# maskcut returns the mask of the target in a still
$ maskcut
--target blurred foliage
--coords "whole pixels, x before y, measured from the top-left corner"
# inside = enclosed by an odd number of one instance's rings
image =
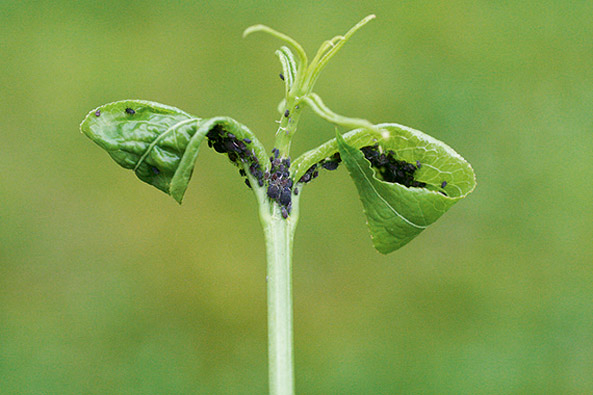
[[[330,107],[341,114],[409,125],[445,141],[471,162],[478,176],[478,190],[406,247],[384,258],[372,248],[355,188],[343,169],[314,182],[304,193],[294,255],[296,379],[299,394],[482,393],[593,393],[593,251],[592,162],[593,142],[593,2],[578,1],[540,1],[504,2],[470,1],[265,2],[1,1],[0,11],[0,394],[23,394],[262,394],[267,390],[266,347],[265,258],[254,198],[225,159],[207,151],[200,157],[183,206],[122,170],[77,130],[87,111],[106,102],[129,98],[157,100],[201,116],[228,115],[249,126],[270,149],[283,88],[274,51],[281,43],[264,36],[241,38],[243,28],[262,22],[296,37],[309,51],[372,12],[378,18],[352,39],[325,71],[316,89]],[[295,154],[333,137],[334,128],[308,113],[294,143]]]

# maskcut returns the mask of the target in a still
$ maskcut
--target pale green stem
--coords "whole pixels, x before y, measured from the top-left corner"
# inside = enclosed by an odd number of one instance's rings
[[[298,196],[292,195],[292,212],[286,219],[282,217],[280,207],[274,202],[267,198],[265,188],[255,188],[260,210],[260,218],[265,235],[267,259],[268,340],[268,356],[269,390],[270,395],[294,395],[294,378],[292,312],[292,253],[294,233],[298,221],[299,201]],[[341,117],[329,110],[316,95],[309,95],[320,72],[331,58],[349,38],[352,34],[375,16],[369,16],[354,27],[344,37],[340,36],[326,42],[314,60],[312,67],[308,68],[307,56],[301,46],[292,38],[264,25],[255,25],[245,30],[244,36],[259,31],[268,33],[288,43],[296,50],[299,61],[295,78],[290,89],[287,89],[279,127],[276,133],[275,146],[283,159],[289,157],[291,141],[295,134],[305,100],[317,112],[326,118],[338,123],[353,123],[366,126],[371,125],[366,121]],[[280,59],[283,64],[283,69],[293,68],[292,63],[288,65],[290,52],[280,55]],[[255,185],[253,181],[250,176],[250,182]]]
[[[269,389],[270,395],[294,395],[293,331],[292,320],[292,252],[294,233],[298,218],[298,202],[296,198],[293,202],[293,213],[286,219],[282,218],[279,208],[276,204],[261,206],[260,216],[265,236],[267,256],[267,284],[268,316],[268,355]]]

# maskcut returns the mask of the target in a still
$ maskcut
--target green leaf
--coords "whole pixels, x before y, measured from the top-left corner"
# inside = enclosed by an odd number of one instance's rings
[[[192,116],[176,108],[153,102],[137,100],[125,100],[104,105],[91,111],[82,122],[80,127],[82,132],[106,151],[122,167],[133,170],[141,180],[172,196],[180,204],[192,174],[200,145],[208,133],[216,127],[218,133],[232,133],[239,139],[249,138],[252,143],[246,144],[251,156],[261,163],[266,163],[266,152],[254,135],[246,127],[227,117],[221,117],[202,119]],[[236,164],[248,168],[250,162],[238,159]]]
[[[414,165],[418,162],[420,166],[414,173],[414,178],[417,182],[426,183],[425,187],[408,187],[402,184],[384,181],[360,149],[360,144],[352,145],[337,133],[337,144],[342,161],[346,166],[358,190],[364,209],[374,246],[379,252],[386,254],[400,248],[411,240],[448,210],[452,205],[472,192],[476,185],[475,175],[469,163],[447,145],[419,131],[396,124],[381,124],[376,126],[384,131],[379,135],[372,131],[356,131],[359,141],[364,134],[385,152],[393,151],[394,158]]]
[[[279,59],[281,63],[283,71],[282,75],[285,83],[285,95],[288,96],[288,94],[291,89],[296,78],[298,68],[296,62],[292,53],[288,47],[283,46],[275,52]]]
[[[337,140],[334,138],[319,146],[300,155],[300,156],[292,162],[291,169],[293,180],[299,180],[307,171],[312,166],[320,163],[326,159],[330,158],[335,154],[339,152]],[[350,145],[359,148],[366,146],[373,145],[377,138],[378,134],[370,132],[365,129],[357,129],[346,133],[341,137]]]

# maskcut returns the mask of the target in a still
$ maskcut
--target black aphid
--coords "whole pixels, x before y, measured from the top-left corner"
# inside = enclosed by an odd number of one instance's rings
[[[134,115],[135,114],[135,110],[132,109],[128,107],[128,108],[125,109],[125,112],[130,115]]]
[[[268,187],[267,193],[268,195],[271,199],[275,199],[279,198],[280,194],[280,189],[277,185],[273,184],[270,184]]]
[[[286,189],[283,189],[279,198],[279,203],[282,205],[286,206],[291,203],[291,192],[289,188],[284,188]]]
[[[441,184],[441,188],[445,188],[447,184],[447,181],[443,181]]]
[[[249,179],[246,178],[245,180],[245,184],[250,188],[251,188],[251,185]]]
[[[416,166],[418,169],[421,168],[421,164],[419,160],[416,160]]]
[[[290,112],[288,108],[284,113],[284,116],[288,118],[290,114]]]
[[[285,207],[281,207],[281,214],[284,219],[286,219],[288,216],[288,211]]]
[[[299,194],[299,189],[298,188],[294,188],[294,194],[297,195]]]
[[[332,170],[336,170],[338,168],[339,164],[338,162],[330,161],[324,161],[326,162],[322,162],[321,165],[324,169],[332,171]]]
[[[160,173],[159,169],[153,166],[152,169],[151,169],[155,176],[156,175],[160,174]]]
[[[97,111],[96,109],[95,116],[98,117],[101,115],[101,111],[98,109]]]
[[[252,141],[248,138],[244,138],[243,141],[248,144],[250,144]]]
[[[307,183],[317,176],[318,175],[312,175],[319,172],[316,171],[317,165],[318,164],[315,164],[311,166],[299,180],[300,183]]]

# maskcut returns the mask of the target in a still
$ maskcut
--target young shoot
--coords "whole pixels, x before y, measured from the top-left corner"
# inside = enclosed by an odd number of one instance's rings
[[[103,105],[90,111],[80,126],[82,132],[102,148],[122,167],[133,170],[139,179],[172,196],[178,203],[182,202],[202,144],[227,157],[247,187],[253,191],[265,237],[267,260],[269,388],[271,394],[294,394],[292,321],[292,288],[291,277],[293,240],[299,216],[299,201],[308,184],[343,166],[347,169],[359,193],[374,247],[381,253],[386,254],[404,246],[448,210],[451,206],[471,193],[477,184],[471,165],[446,144],[417,130],[394,123],[373,123],[364,119],[339,115],[332,111],[313,90],[322,71],[352,36],[375,16],[369,15],[344,34],[325,41],[310,62],[302,46],[295,39],[264,25],[256,25],[245,29],[244,37],[256,32],[267,33],[287,44],[276,51],[282,68],[280,76],[285,85],[284,96],[279,106],[280,117],[273,147],[268,151],[249,128],[229,117],[199,117],[170,106],[143,100],[124,100]],[[335,137],[296,157],[290,155],[291,143],[296,134],[301,114],[307,108],[336,127]],[[338,128],[347,129],[344,134]]]

